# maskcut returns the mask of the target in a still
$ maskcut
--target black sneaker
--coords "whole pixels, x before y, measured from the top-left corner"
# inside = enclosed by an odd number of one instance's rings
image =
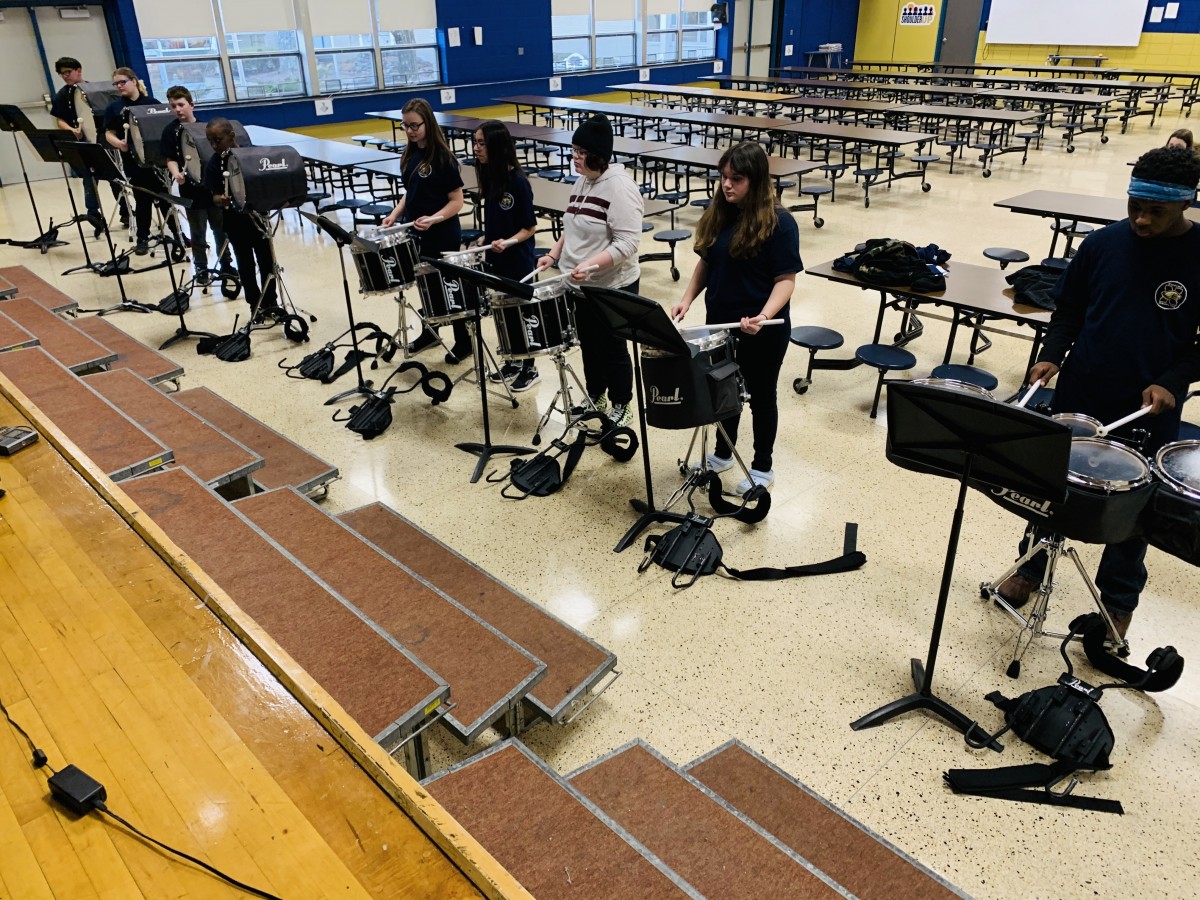
[[[146,256],[150,251],[150,245],[146,242],[139,242],[134,249],[134,253],[139,256]]]
[[[437,343],[437,338],[434,332],[427,328],[413,343],[408,346],[407,351],[410,354],[418,353]]]
[[[531,388],[540,382],[540,375],[536,367],[522,368],[510,384],[510,389],[514,392],[521,392]]]
[[[461,348],[455,345],[445,356],[445,362],[450,365],[454,365],[466,360],[471,356],[473,351],[471,347]]]
[[[490,381],[497,383],[513,381],[522,370],[520,364],[505,362],[499,371],[493,372],[488,376]]]

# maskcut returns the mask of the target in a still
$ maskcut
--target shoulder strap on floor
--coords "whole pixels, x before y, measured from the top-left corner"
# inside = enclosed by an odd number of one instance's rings
[[[1071,775],[1076,769],[1072,763],[1059,761],[1052,764],[1031,764],[979,770],[952,769],[944,773],[944,780],[955,793],[991,797],[1029,803],[1037,803],[1118,814],[1123,814],[1123,807],[1118,800],[1052,793],[1049,788]]]
[[[721,567],[729,576],[738,580],[751,581],[770,581],[851,571],[859,568],[866,563],[866,555],[856,549],[857,523],[846,523],[843,554],[835,558],[817,563],[776,568],[764,567],[745,570],[734,569],[721,563]]]

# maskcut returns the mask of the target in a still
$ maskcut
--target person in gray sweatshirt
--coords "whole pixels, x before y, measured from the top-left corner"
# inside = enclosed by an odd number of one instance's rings
[[[578,174],[563,221],[562,236],[537,264],[540,271],[556,264],[574,280],[636,293],[641,279],[638,256],[644,203],[638,187],[623,165],[610,163],[613,146],[613,130],[606,116],[597,115],[583,122],[573,135],[572,150],[573,167]],[[606,412],[617,426],[627,425],[632,418],[633,368],[625,340],[614,336],[605,321],[587,298],[576,299],[575,316],[583,360],[585,383],[592,407]]]

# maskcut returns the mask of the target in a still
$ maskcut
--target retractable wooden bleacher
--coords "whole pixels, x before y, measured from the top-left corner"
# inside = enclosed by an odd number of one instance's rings
[[[184,369],[171,359],[135,339],[106,319],[96,316],[89,316],[73,320],[74,327],[86,334],[116,354],[116,358],[109,363],[110,370],[127,369],[134,372],[152,384],[174,383],[178,387],[179,380],[184,374]]]
[[[74,300],[23,266],[0,267],[0,278],[14,288],[16,296],[33,296],[43,306],[55,313],[68,313],[77,310],[79,304]],[[5,292],[0,291],[0,300]]]
[[[0,371],[115,482],[164,466],[174,459],[173,452],[131,420],[83,380],[77,377],[40,347],[0,353]]]
[[[10,319],[37,337],[43,349],[70,370],[77,373],[102,369],[117,359],[117,354],[51,311],[31,296],[19,295],[0,304],[0,317]]]
[[[0,317],[0,352],[23,349],[39,345],[39,339],[17,323],[8,317]]]
[[[240,512],[220,498],[186,469],[177,468],[134,479],[123,486],[133,501],[263,629],[270,638],[329,693],[381,746],[393,752],[403,745],[406,765],[416,774],[423,770],[420,730],[448,699],[448,684],[272,540]]]
[[[558,724],[569,722],[615,679],[616,656],[474,565],[381,503],[373,503],[337,516],[355,531],[528,651],[546,665],[545,677],[529,691],[526,699],[536,715]],[[594,691],[608,675],[613,675],[599,691]]]
[[[470,743],[486,728],[508,715],[544,674],[547,666],[446,595],[441,593],[292,488],[280,488],[238,501],[235,506],[266,534],[369,619],[448,682],[454,707],[441,721],[464,743]]]

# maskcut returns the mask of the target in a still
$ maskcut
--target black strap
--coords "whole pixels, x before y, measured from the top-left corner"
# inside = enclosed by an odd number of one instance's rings
[[[1107,626],[1099,613],[1091,613],[1073,620],[1069,628],[1073,633],[1082,634],[1082,643],[1086,655],[1093,666],[1104,673],[1119,679],[1135,689],[1150,692],[1163,691],[1173,686],[1180,679],[1185,661],[1172,646],[1161,647],[1152,652],[1147,659],[1147,669],[1142,669],[1124,662],[1106,650]]]
[[[762,485],[754,485],[743,497],[741,503],[736,505],[724,499],[722,483],[718,474],[710,471],[707,479],[709,504],[720,517],[731,517],[748,524],[757,524],[765,519],[771,508],[771,495]]]
[[[1118,814],[1123,814],[1123,807],[1118,800],[1051,793],[1047,788],[1074,774],[1077,768],[1071,763],[1059,761],[1049,765],[1033,764],[978,770],[952,769],[944,773],[944,780],[955,793],[998,798],[1020,802],[1036,803]]]
[[[857,532],[857,523],[846,523],[843,555],[823,562],[779,568],[764,567],[746,570],[737,570],[722,564],[721,568],[729,575],[737,580],[750,581],[772,581],[800,577],[838,573],[856,570],[866,563],[866,555],[855,549]]]

